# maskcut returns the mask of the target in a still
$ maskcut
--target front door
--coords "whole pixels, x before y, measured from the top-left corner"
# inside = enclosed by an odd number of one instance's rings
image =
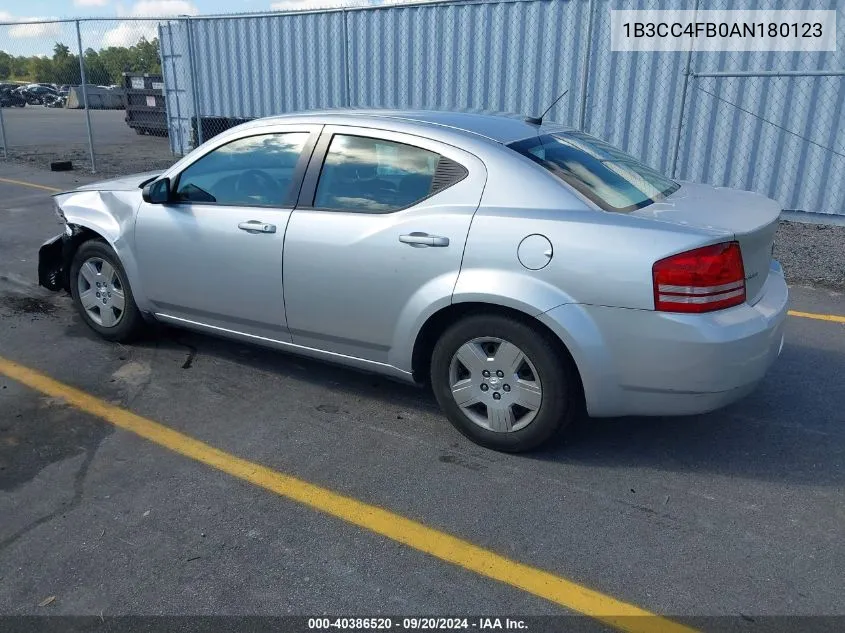
[[[192,163],[173,179],[172,201],[166,204],[141,203],[136,224],[135,237],[139,272],[144,290],[159,314],[177,319],[289,342],[283,299],[282,274],[284,235],[317,130],[312,127],[274,126],[271,131],[250,130],[243,136],[216,147]]]
[[[470,223],[479,203],[487,174],[480,160],[462,150],[419,137],[394,132],[327,125],[315,150],[297,209],[292,213],[285,240],[284,263],[285,303],[293,343],[380,362],[387,362],[399,322],[420,314],[433,302],[450,296],[457,278]]]

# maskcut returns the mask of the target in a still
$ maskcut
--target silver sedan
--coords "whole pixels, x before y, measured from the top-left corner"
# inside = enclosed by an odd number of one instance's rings
[[[721,407],[752,391],[780,352],[788,289],[771,250],[781,208],[774,201],[753,193],[674,181],[602,141],[581,132],[531,120],[475,114],[428,112],[359,111],[311,113],[254,120],[214,137],[165,171],[105,181],[55,196],[56,210],[66,230],[41,248],[38,275],[44,287],[69,290],[84,322],[105,339],[123,342],[138,335],[146,322],[156,321],[327,360],[430,386],[450,421],[471,440],[498,450],[519,451],[537,447],[565,426],[584,405],[591,416],[698,414]]]

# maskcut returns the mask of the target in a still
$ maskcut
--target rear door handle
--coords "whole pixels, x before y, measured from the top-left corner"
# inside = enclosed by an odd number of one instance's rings
[[[276,225],[265,223],[255,220],[251,220],[238,223],[238,228],[245,231],[255,233],[276,233]]]
[[[412,232],[412,233],[399,236],[399,241],[410,245],[413,247],[447,247],[449,244],[449,238],[446,237],[430,235],[423,232]]]

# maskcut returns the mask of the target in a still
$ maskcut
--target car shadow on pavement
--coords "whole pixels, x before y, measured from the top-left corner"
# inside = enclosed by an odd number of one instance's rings
[[[429,389],[416,387],[387,377],[273,349],[161,325],[140,344],[160,347],[173,346],[184,348],[186,356],[183,368],[188,369],[197,357],[210,355],[233,363],[246,365],[258,370],[307,381],[316,386],[321,386],[337,391],[373,398],[430,413],[440,410]]]

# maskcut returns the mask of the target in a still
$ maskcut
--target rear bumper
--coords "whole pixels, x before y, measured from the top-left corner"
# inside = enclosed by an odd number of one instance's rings
[[[779,263],[774,262],[757,302],[703,315],[691,315],[595,306],[562,306],[540,316],[548,325],[559,332],[577,320],[590,326],[586,337],[572,336],[572,343],[565,339],[581,372],[588,412],[594,416],[649,415],[681,415],[702,413],[722,407],[750,393],[760,381],[779,354],[783,344],[783,325],[787,311],[788,291]],[[577,318],[572,318],[575,311],[582,312]]]

